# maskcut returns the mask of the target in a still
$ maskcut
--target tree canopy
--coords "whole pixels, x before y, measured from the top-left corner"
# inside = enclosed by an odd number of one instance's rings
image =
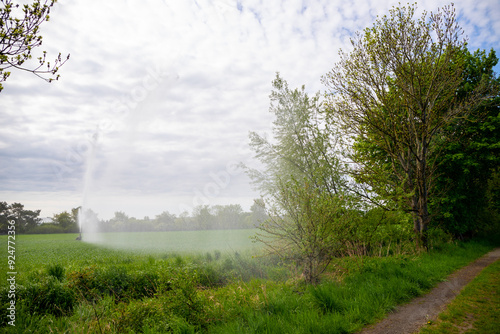
[[[248,173],[257,187],[263,194],[268,215],[268,219],[261,222],[260,227],[261,231],[256,238],[267,246],[268,250],[285,258],[293,259],[302,269],[306,281],[315,282],[320,274],[344,246],[345,238],[355,220],[351,214],[353,204],[345,190],[345,180],[343,176],[343,168],[338,158],[337,145],[339,139],[335,128],[330,128],[323,118],[323,105],[318,94],[310,98],[304,88],[291,90],[286,82],[278,74],[273,82],[273,90],[270,96],[271,102],[270,112],[275,115],[272,140],[254,132],[250,133],[250,145],[263,166],[261,170],[248,168]]]
[[[36,0],[31,4],[25,4],[21,6],[18,4],[13,4],[11,0],[1,0],[2,7],[0,9],[0,91],[3,89],[2,82],[6,81],[10,74],[12,69],[28,71],[49,82],[60,77],[56,74],[61,66],[69,59],[69,55],[64,59],[60,52],[52,63],[46,60],[46,53],[44,50],[41,56],[37,57],[37,65],[28,67],[25,63],[33,57],[33,50],[42,45],[42,37],[40,34],[40,26],[50,18],[49,13],[57,0],[46,0],[44,1]]]
[[[420,18],[415,18],[416,6],[394,7],[388,15],[377,19],[373,26],[358,34],[352,41],[353,50],[348,53],[340,51],[340,61],[322,78],[328,89],[330,117],[340,123],[354,145],[348,152],[348,156],[356,167],[353,175],[377,204],[385,206],[391,203],[412,213],[415,231],[422,246],[425,246],[426,231],[431,220],[429,201],[433,191],[444,143],[443,130],[458,119],[467,117],[474,108],[490,96],[493,86],[491,77],[483,76],[475,87],[464,94],[457,94],[463,85],[465,62],[462,56],[466,47],[466,40],[456,20],[454,5],[446,6],[431,14],[424,12]]]

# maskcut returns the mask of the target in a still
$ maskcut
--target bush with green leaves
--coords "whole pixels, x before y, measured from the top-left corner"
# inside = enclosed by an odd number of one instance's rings
[[[333,258],[341,256],[346,246],[346,242],[352,234],[359,216],[356,210],[356,204],[349,195],[342,193],[335,194],[319,189],[305,180],[299,181],[294,180],[282,183],[275,201],[269,206],[269,219],[261,224],[260,228],[262,232],[258,234],[255,239],[265,244],[270,253],[277,254],[281,257],[295,262],[301,269],[306,281],[310,283],[317,283],[320,275],[327,267]]]
[[[125,301],[133,299],[140,299],[144,297],[153,297],[156,293],[160,278],[159,274],[155,272],[140,271],[136,272],[130,272],[124,267],[113,266],[106,268],[97,268],[93,266],[70,272],[67,277],[67,285],[83,298],[89,301],[94,301],[104,296],[113,296],[117,301]]]
[[[49,265],[47,268],[47,274],[55,278],[61,282],[64,280],[65,276],[65,271],[64,267],[60,264],[52,264],[54,265]]]
[[[77,297],[72,289],[60,282],[57,278],[51,276],[41,282],[18,287],[19,300],[27,309],[30,313],[41,314],[52,314],[56,316],[64,316],[72,313]]]

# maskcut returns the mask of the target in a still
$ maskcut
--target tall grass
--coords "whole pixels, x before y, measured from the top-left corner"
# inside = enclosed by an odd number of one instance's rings
[[[261,306],[250,309],[239,318],[212,328],[213,332],[221,333],[352,333],[382,317],[398,305],[426,292],[453,271],[475,259],[491,249],[491,245],[472,242],[470,243],[444,246],[440,251],[434,251],[420,256],[370,257],[361,259],[362,263],[350,263],[349,274],[340,282],[334,280],[326,281],[318,285],[302,289],[284,284],[267,293],[267,297]],[[342,259],[343,265],[347,265],[348,259]]]
[[[278,258],[255,256],[247,251],[207,250],[197,253],[133,253],[101,248],[72,240],[63,239],[49,247],[36,237],[37,242],[24,244],[19,263],[20,283],[16,328],[2,327],[0,331],[44,333],[51,332],[90,333],[192,333],[196,332],[219,333],[351,333],[381,317],[397,305],[425,292],[451,272],[488,251],[492,246],[475,242],[464,244],[446,244],[421,256],[404,254],[388,257],[369,256],[338,259],[328,271],[337,275],[326,275],[320,285],[307,286],[285,266],[281,265]],[[0,316],[5,320],[6,289],[5,285],[0,293]],[[61,244],[65,247],[65,252],[60,251]]]

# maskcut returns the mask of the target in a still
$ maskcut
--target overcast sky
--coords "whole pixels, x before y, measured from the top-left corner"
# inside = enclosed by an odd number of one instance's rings
[[[309,92],[325,91],[319,79],[331,69],[338,58],[338,49],[349,50],[349,39],[355,32],[372,25],[376,15],[383,15],[399,1],[252,1],[220,0],[189,1],[59,0],[51,14],[51,20],[42,26],[43,49],[53,59],[58,53],[71,54],[71,58],[60,70],[61,80],[49,84],[29,73],[13,72],[0,95],[0,201],[23,203],[28,210],[41,209],[44,217],[85,204],[98,212],[100,218],[110,218],[116,210],[137,217],[154,216],[166,210],[178,214],[200,204],[241,204],[247,211],[258,193],[253,191],[245,174],[233,166],[239,162],[252,163],[252,153],[248,148],[248,131],[270,132],[272,118],[268,111],[271,83],[277,71],[293,88],[304,84]],[[460,23],[469,39],[469,47],[500,50],[500,5],[497,0],[455,1]],[[447,1],[419,1],[419,10],[435,11]]]

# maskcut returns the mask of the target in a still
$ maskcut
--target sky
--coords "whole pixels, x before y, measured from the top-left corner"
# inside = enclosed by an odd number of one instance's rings
[[[40,209],[42,218],[83,205],[91,208],[103,219],[110,219],[117,210],[138,218],[153,217],[166,210],[174,214],[191,213],[196,205],[240,204],[248,211],[254,199],[259,197],[242,169],[236,167],[240,162],[251,166],[256,163],[248,144],[248,132],[271,133],[273,117],[269,112],[269,96],[277,71],[293,87],[305,86],[309,93],[326,91],[320,80],[336,63],[339,50],[350,51],[350,39],[358,31],[372,25],[377,15],[384,15],[399,2],[390,0],[323,1],[149,0],[138,1],[112,0],[59,0],[52,11],[50,21],[42,25],[43,44],[39,51],[46,50],[50,61],[59,53],[72,55],[59,72],[62,78],[50,84],[27,72],[13,72],[0,95],[0,201],[20,202],[29,210]],[[469,49],[500,50],[500,3],[496,0],[454,1],[459,21],[469,39]],[[434,12],[448,1],[418,1],[418,11]]]

